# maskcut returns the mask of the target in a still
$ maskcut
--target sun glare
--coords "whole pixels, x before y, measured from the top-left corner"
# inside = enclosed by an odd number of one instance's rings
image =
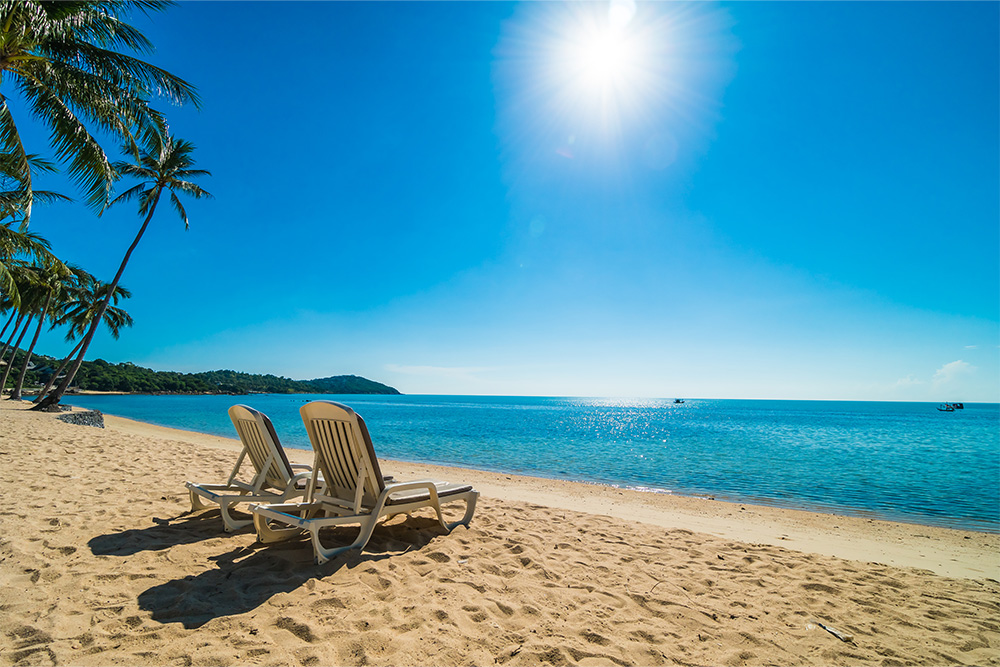
[[[616,115],[624,108],[641,104],[653,56],[645,43],[644,30],[634,21],[635,5],[631,0],[615,0],[602,11],[593,11],[589,6],[568,19],[559,31],[561,47],[554,52],[555,80],[561,80],[560,88],[573,101],[568,104],[581,108],[597,108],[603,116]]]
[[[638,65],[635,49],[622,31],[609,28],[591,36],[578,47],[579,51],[576,56],[579,69],[578,75],[585,86],[602,88],[607,86],[626,81],[634,68]]]
[[[513,136],[525,136],[525,143],[580,163],[594,156],[638,155],[641,141],[643,159],[659,170],[674,162],[679,148],[677,133],[703,126],[716,117],[715,97],[721,84],[728,80],[735,43],[728,34],[728,14],[699,3],[647,3],[637,6],[635,0],[606,0],[602,2],[522,3],[517,14],[507,23],[495,52],[498,99],[505,100],[503,118]]]

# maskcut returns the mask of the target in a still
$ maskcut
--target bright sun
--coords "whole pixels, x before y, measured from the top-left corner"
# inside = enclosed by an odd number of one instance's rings
[[[637,64],[636,52],[632,45],[621,30],[608,28],[591,36],[578,45],[577,61],[579,65],[578,75],[583,83],[589,87],[597,87],[601,88],[623,82],[629,78]]]
[[[642,83],[648,58],[640,32],[631,23],[635,10],[634,3],[624,0],[613,0],[607,12],[588,12],[576,15],[577,20],[569,23],[563,31],[564,39],[559,57],[564,80],[570,83],[581,103],[633,103]]]

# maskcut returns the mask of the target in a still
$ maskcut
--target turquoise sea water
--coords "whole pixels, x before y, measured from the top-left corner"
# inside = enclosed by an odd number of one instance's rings
[[[934,403],[906,403],[690,399],[679,406],[670,400],[435,396],[358,396],[253,395],[249,396],[90,396],[69,398],[71,404],[160,425],[235,438],[226,410],[234,403],[246,403],[269,414],[285,447],[310,448],[297,408],[312,399],[335,400],[351,406],[367,421],[378,453],[384,458],[441,464],[690,495],[709,495],[718,499],[826,511],[1000,533],[1000,404],[966,404],[965,411],[939,413]]]

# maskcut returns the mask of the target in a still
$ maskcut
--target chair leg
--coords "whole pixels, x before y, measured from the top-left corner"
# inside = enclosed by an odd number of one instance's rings
[[[222,500],[220,503],[220,510],[224,525],[224,532],[233,532],[241,529],[249,525],[254,521],[250,520],[237,520],[229,513],[229,508],[232,502]]]
[[[253,518],[254,525],[259,541],[263,544],[270,544],[290,539],[303,531],[300,528],[289,526],[282,528],[274,528],[269,520],[260,514],[254,513]]]
[[[438,510],[439,520],[446,530],[450,531],[459,525],[464,525],[468,526],[474,513],[479,495],[479,491],[470,491],[462,496],[466,502],[466,511],[464,516],[461,520],[447,524],[442,521],[440,510]]]
[[[204,504],[201,497],[193,491],[194,490],[189,489],[189,494],[191,503],[192,511],[207,509],[209,506]]]
[[[362,551],[370,539],[376,526],[378,517],[374,515],[369,518],[361,522],[360,531],[358,537],[350,545],[326,549],[322,544],[319,537],[319,533],[321,526],[311,526],[309,528],[314,549],[315,559],[317,564],[322,564],[342,553],[355,549]]]

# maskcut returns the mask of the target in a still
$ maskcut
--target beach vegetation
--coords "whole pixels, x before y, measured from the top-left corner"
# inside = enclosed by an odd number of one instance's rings
[[[68,197],[52,191],[36,191],[33,195],[24,182],[10,153],[0,153],[0,221],[10,219],[0,225],[0,296],[4,301],[0,302],[0,310],[5,303],[13,308],[19,306],[20,296],[17,284],[11,273],[11,266],[15,263],[34,262],[39,265],[54,266],[60,263],[51,253],[49,243],[39,235],[28,231],[27,224],[29,207],[32,199],[47,203],[58,201],[70,201]],[[29,166],[29,171],[52,172],[56,170],[53,164],[37,155],[30,154],[26,156]]]
[[[9,157],[11,173],[25,186],[24,217],[29,220],[35,193],[32,182],[29,153],[25,149],[8,97],[17,94],[29,115],[48,128],[50,143],[58,160],[68,164],[68,175],[83,189],[86,202],[99,212],[108,204],[115,178],[114,166],[94,135],[110,135],[125,143],[134,154],[141,139],[164,121],[162,115],[150,106],[152,100],[163,99],[173,104],[200,103],[194,88],[184,80],[131,54],[146,55],[154,51],[150,40],[125,20],[134,12],[148,13],[160,11],[173,4],[164,0],[78,0],[62,2],[42,0],[3,0],[0,4],[0,124],[0,149]]]
[[[174,138],[164,125],[158,131],[146,133],[143,146],[123,145],[123,152],[127,153],[135,147],[138,154],[134,163],[120,161],[113,164],[116,174],[139,180],[140,183],[126,190],[112,201],[112,205],[125,202],[138,202],[138,214],[144,218],[132,243],[126,252],[91,325],[82,339],[78,354],[64,377],[52,392],[38,403],[35,409],[45,409],[59,401],[77,374],[95,333],[98,329],[107,307],[135,249],[141,240],[156,211],[162,195],[167,192],[171,203],[187,229],[190,222],[178,192],[198,199],[213,196],[189,179],[211,175],[208,171],[194,168],[194,145],[185,140]]]
[[[53,326],[67,326],[65,337],[67,342],[79,339],[77,343],[61,362],[56,370],[45,377],[45,384],[34,400],[35,404],[40,402],[82,347],[83,339],[105,300],[110,298],[102,317],[105,327],[115,340],[119,339],[122,329],[133,326],[133,320],[129,313],[117,305],[120,300],[132,297],[131,291],[121,284],[112,293],[109,284],[98,280],[90,274],[82,272],[77,283],[67,290],[66,297],[60,305],[59,315]]]
[[[33,315],[33,302],[31,298],[32,290],[36,276],[29,263],[24,261],[15,261],[8,266],[8,274],[11,280],[12,288],[8,295],[12,313],[4,327],[3,332],[7,331],[8,326],[13,323],[9,337],[0,349],[0,363],[5,364],[0,375],[0,388],[5,387],[7,379],[14,364],[13,358],[30,326]],[[11,351],[11,361],[6,361],[7,351]],[[18,298],[14,299],[15,294]]]
[[[0,224],[0,311],[4,308],[16,308],[20,301],[20,293],[18,283],[15,278],[15,267],[27,265],[31,262],[51,262],[58,261],[51,252],[49,242],[38,234],[31,232],[15,218]],[[3,198],[6,192],[0,192],[0,220],[8,216],[14,218],[14,209],[4,208]]]
[[[156,371],[130,362],[112,363],[102,359],[83,362],[76,377],[73,390],[85,391],[163,394],[231,394],[235,395],[254,394],[400,394],[395,388],[359,376],[347,375],[307,380],[296,380],[270,374],[256,374],[227,370],[218,370],[195,373],[184,373],[173,371]],[[34,355],[35,365],[26,373],[25,388],[42,387],[35,402],[44,395],[55,379],[61,377],[67,361],[44,355]],[[24,363],[25,351],[15,350],[12,363],[18,366]]]
[[[31,314],[35,322],[34,334],[27,351],[21,369],[10,396],[11,400],[20,400],[25,377],[30,363],[33,351],[37,343],[43,327],[47,321],[54,323],[59,308],[53,308],[54,303],[58,304],[62,294],[77,280],[78,276],[85,273],[77,267],[67,265],[53,257],[30,267],[30,272],[34,274],[32,282]],[[7,371],[12,367],[8,366]]]
[[[101,359],[89,362],[82,366],[76,380],[79,387],[84,390],[115,392],[164,393],[215,393],[210,385],[204,381],[188,374],[169,371],[158,372],[127,362],[113,364]]]

